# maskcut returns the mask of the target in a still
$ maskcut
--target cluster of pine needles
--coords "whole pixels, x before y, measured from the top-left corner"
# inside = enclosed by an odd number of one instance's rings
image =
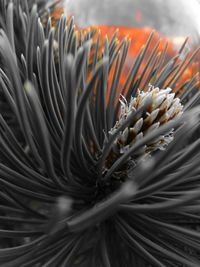
[[[1,0],[0,5],[0,267],[44,266],[49,267],[144,267],[168,267],[183,266],[196,267],[200,266],[200,164],[200,107],[199,77],[197,72],[190,79],[181,84],[181,78],[184,72],[191,64],[199,50],[185,56],[185,42],[175,57],[166,61],[166,48],[158,53],[158,43],[149,55],[147,51],[153,38],[153,33],[137,55],[123,84],[121,80],[130,42],[128,38],[119,43],[116,32],[111,39],[92,29],[82,30],[74,26],[73,18],[67,22],[63,15],[54,26],[41,0],[38,6],[27,0]],[[145,59],[146,65],[142,68]]]

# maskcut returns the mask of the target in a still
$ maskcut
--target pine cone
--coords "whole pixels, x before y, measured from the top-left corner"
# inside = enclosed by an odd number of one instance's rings
[[[139,109],[148,99],[148,103],[149,103],[141,116],[136,116],[129,126],[123,130],[115,141],[107,160],[107,167],[110,167],[116,159],[120,157],[124,153],[136,142],[150,132],[156,129],[161,125],[166,123],[171,120],[181,115],[183,107],[180,102],[180,98],[175,98],[175,93],[171,93],[172,89],[170,88],[163,89],[155,88],[150,85],[148,91],[144,92],[139,91],[137,96],[131,99],[129,105],[123,95],[120,100],[121,104],[121,111],[119,117],[119,119],[110,132],[112,135],[118,129],[131,113]],[[138,151],[136,151],[132,157],[135,160],[139,158],[149,156],[153,152],[157,150],[164,150],[167,145],[173,140],[173,135],[174,129],[172,129],[167,133],[157,138],[144,146]]]

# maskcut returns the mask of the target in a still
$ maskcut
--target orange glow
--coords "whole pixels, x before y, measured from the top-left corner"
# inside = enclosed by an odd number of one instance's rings
[[[56,24],[59,20],[61,16],[64,12],[64,10],[62,6],[58,7],[56,9],[52,11],[51,16],[52,18],[54,23]]]
[[[93,40],[93,45],[90,53],[89,64],[92,65],[94,61],[95,53],[96,53],[95,48],[96,43],[99,42],[98,48],[97,55],[98,60],[100,60],[104,51],[104,42],[107,35],[109,42],[118,28],[118,32],[115,38],[115,46],[118,47],[125,37],[129,43],[130,42],[129,48],[125,63],[124,62],[123,70],[120,76],[118,90],[116,97],[118,97],[126,81],[129,72],[142,48],[146,43],[152,31],[152,28],[138,28],[122,26],[117,26],[100,25],[96,26],[93,26],[89,28],[82,28],[76,27],[77,34],[79,39],[80,35],[77,33],[81,32],[83,36],[87,34],[92,32],[94,33]],[[176,42],[184,41],[184,38],[175,40],[171,40],[167,38],[162,37],[158,32],[154,32],[154,35],[148,47],[144,58],[141,63],[135,78],[132,82],[136,82],[140,77],[144,70],[147,64],[151,54],[154,49],[159,41],[159,45],[154,57],[158,59],[162,57],[162,52],[166,49],[165,57],[163,59],[163,66],[172,58],[178,54]],[[174,90],[175,92],[180,93],[182,85],[189,80],[198,72],[199,68],[199,60],[197,56],[195,62],[194,59],[182,74],[180,78],[176,83]],[[64,9],[62,5],[57,5],[51,14],[53,26],[58,21],[62,13],[64,13]],[[153,63],[158,64],[152,60],[147,69],[140,83],[139,90],[145,85],[146,88],[149,84],[145,84],[149,74],[152,69]],[[116,66],[116,59],[111,69],[108,80],[108,92],[107,96],[109,99],[109,92],[113,78],[114,73]],[[137,11],[135,15],[138,19],[138,23],[142,18],[142,15],[140,11]],[[169,82],[173,75],[172,73],[171,76],[166,79],[165,85]],[[157,73],[159,75],[162,70],[162,66]],[[181,61],[181,59],[176,61],[177,66]]]
[[[100,40],[98,56],[100,58],[102,54],[104,39],[106,35],[110,41],[114,33],[118,30],[115,40],[117,47],[124,38],[130,40],[130,44],[127,56],[119,82],[117,97],[118,98],[122,88],[126,81],[127,76],[139,53],[141,49],[146,43],[152,31],[152,28],[137,28],[121,26],[120,27],[112,26],[101,25],[99,26],[91,27],[88,29],[82,29],[83,33],[88,30],[95,32],[93,43],[95,44],[98,38],[100,37]],[[158,32],[154,32],[154,35],[147,50],[144,58],[140,65],[138,72],[134,80],[134,82],[138,80],[144,69],[148,61],[150,55],[158,42],[160,43],[157,51],[155,56],[161,56],[163,50],[167,49],[166,50],[164,61],[165,64],[172,58],[177,55],[178,52],[171,40],[162,37]],[[181,91],[180,89],[184,83],[190,80],[197,72],[199,67],[199,63],[193,61],[186,69],[182,74],[180,78],[176,83],[174,90],[178,95]],[[109,93],[116,63],[116,61],[112,67],[110,73],[108,83],[108,93],[107,97],[109,98]],[[144,85],[151,69],[151,63],[141,81],[139,89]],[[92,63],[94,55],[94,50],[91,50],[90,59],[90,63]],[[169,82],[172,77],[172,75],[166,80],[165,85]],[[178,59],[176,65],[180,63],[182,59]],[[161,70],[157,73],[159,74]],[[180,71],[183,69],[182,67]]]

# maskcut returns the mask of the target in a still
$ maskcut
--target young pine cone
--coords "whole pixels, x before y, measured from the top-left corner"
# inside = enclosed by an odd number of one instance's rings
[[[107,167],[110,167],[114,162],[119,157],[128,150],[133,144],[153,130],[157,129],[160,125],[164,124],[178,116],[179,116],[183,113],[182,111],[183,107],[180,102],[180,98],[175,98],[175,93],[171,93],[172,89],[170,88],[163,89],[155,88],[150,85],[148,91],[144,92],[139,91],[136,97],[132,98],[129,105],[124,97],[121,98],[121,111],[119,117],[119,119],[113,128],[111,129],[110,134],[112,134],[118,129],[131,113],[139,109],[145,102],[148,98],[148,104],[145,109],[141,116],[135,116],[133,121],[121,132],[115,141],[107,160]],[[149,156],[153,152],[157,150],[163,150],[173,139],[173,133],[174,129],[172,129],[164,135],[160,136],[148,143],[144,146],[138,151],[136,151],[132,157],[133,160],[138,160],[139,158]]]

